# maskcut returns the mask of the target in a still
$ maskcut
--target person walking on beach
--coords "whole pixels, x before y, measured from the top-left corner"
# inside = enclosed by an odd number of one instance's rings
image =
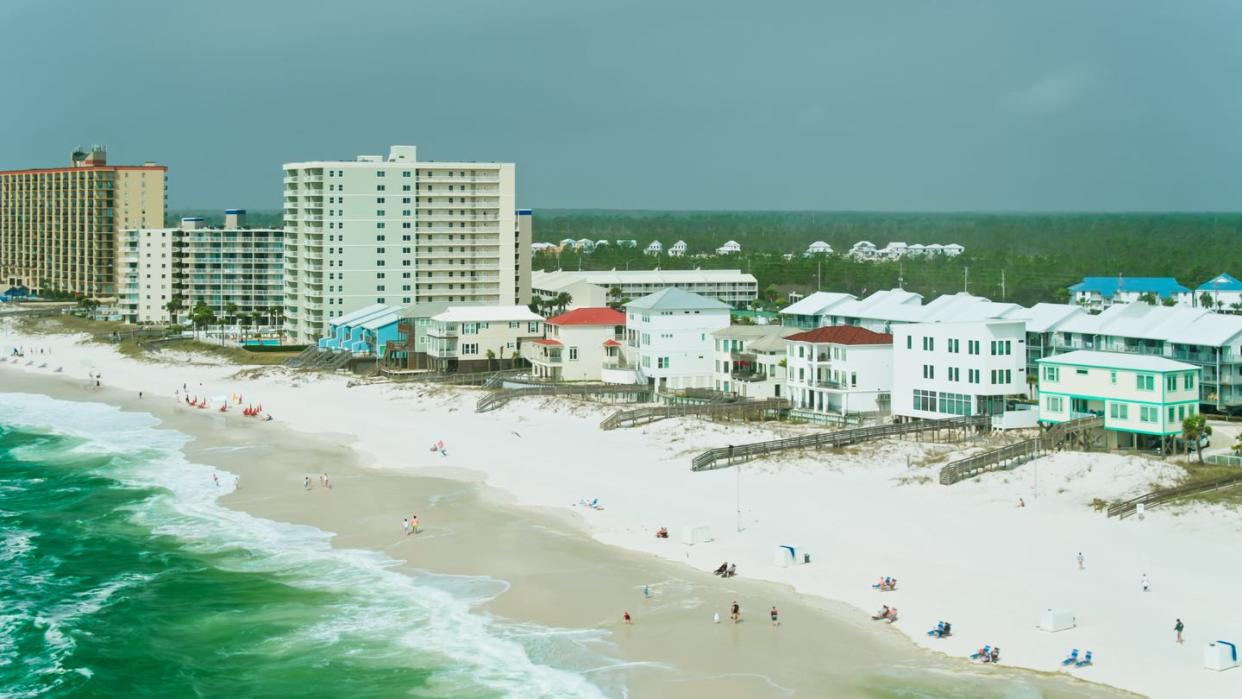
[[[1182,621],[1179,617],[1176,621],[1174,629],[1176,634],[1176,642],[1179,644],[1183,644],[1183,637],[1184,625]]]
[[[1082,552],[1079,552],[1077,556],[1077,564],[1079,570],[1085,570],[1085,560]]]
[[[730,616],[732,623],[736,624],[740,619],[740,607],[738,603],[734,601],[731,606],[731,612]]]
[[[410,520],[412,533],[417,534],[419,533],[419,523],[417,515],[415,513]]]
[[[411,533],[410,528],[410,523],[408,518],[403,518],[403,530],[406,536],[407,536]]]
[[[218,488],[220,484],[219,481],[218,474],[214,473],[213,472],[213,477],[214,485]]]
[[[309,476],[305,476],[304,479],[304,489],[308,492],[311,488],[311,482],[309,478]]]
[[[628,625],[632,625],[632,618],[629,612],[625,611],[623,614],[623,620],[624,624]]]
[[[771,621],[772,626],[779,626],[780,624],[778,616],[778,612],[777,607],[773,606],[770,611],[770,615]]]
[[[648,584],[644,584],[643,589],[643,594],[644,598],[650,598],[650,593],[649,586]]]
[[[720,623],[720,617],[718,612],[714,612],[713,617],[713,621],[716,625]]]
[[[1141,578],[1140,583],[1143,591],[1148,592],[1150,588],[1150,582],[1148,577],[1146,573],[1144,573]]]

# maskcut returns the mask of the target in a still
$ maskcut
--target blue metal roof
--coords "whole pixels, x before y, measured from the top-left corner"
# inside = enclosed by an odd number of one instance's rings
[[[247,210],[243,209],[226,209],[224,214],[245,214]]]
[[[533,209],[517,209],[516,214],[520,216],[529,216],[533,214]]]
[[[1211,279],[1205,282],[1197,288],[1198,291],[1242,291],[1242,282],[1227,273],[1222,273]]]
[[[1097,293],[1104,298],[1110,298],[1120,291],[1139,293],[1152,293],[1164,298],[1178,293],[1190,292],[1189,289],[1181,285],[1174,278],[1144,277],[1084,277],[1083,281],[1069,287],[1069,291],[1077,293]]]

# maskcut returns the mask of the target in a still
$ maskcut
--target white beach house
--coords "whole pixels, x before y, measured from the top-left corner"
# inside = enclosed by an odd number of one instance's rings
[[[1220,312],[1233,313],[1242,313],[1242,282],[1227,273],[1222,273],[1202,284],[1196,289],[1194,302],[1195,306],[1208,307],[1205,301],[1211,301],[1210,307]]]
[[[688,249],[688,247],[684,240],[677,240],[669,249],[667,254],[671,257],[681,257],[685,255]]]
[[[893,336],[857,327],[837,325],[797,333],[786,337],[787,394],[796,412],[824,415],[844,416],[849,414],[883,412],[889,410],[893,373]]]
[[[1088,310],[1099,311],[1114,305],[1134,303],[1149,295],[1161,303],[1167,300],[1175,305],[1186,306],[1193,306],[1193,293],[1172,278],[1146,277],[1118,277],[1084,277],[1082,281],[1068,287],[1072,302]]]
[[[877,254],[876,246],[870,241],[862,240],[854,243],[847,254],[848,257],[860,260],[867,260],[874,259]]]
[[[797,328],[789,328],[777,325],[733,325],[714,332],[714,372],[713,387],[717,390],[743,397],[760,399],[784,397],[786,379],[785,356],[786,348],[785,337],[797,332]]]
[[[816,241],[809,245],[807,249],[803,254],[804,257],[808,257],[820,254],[829,255],[833,254],[833,249],[831,245],[823,241]]]
[[[543,338],[543,318],[525,306],[503,306],[477,305],[473,306],[454,306],[430,318],[426,332],[428,362],[434,370],[445,372],[489,370],[498,367],[496,360],[520,357],[520,346],[523,341]]]
[[[556,381],[600,381],[605,363],[616,359],[624,337],[625,315],[611,308],[579,308],[547,319],[544,325],[545,337],[522,343],[521,356],[530,363],[532,372],[538,378]]]
[[[716,255],[725,255],[738,253],[742,251],[741,245],[735,241],[730,240],[725,243],[716,249]]]
[[[1150,437],[1161,439],[1182,433],[1182,419],[1198,413],[1200,369],[1192,365],[1160,357],[1120,353],[1081,350],[1039,359],[1039,420],[1045,423],[1057,423],[1088,415],[1103,416],[1105,429],[1114,433],[1110,447],[1145,447],[1152,441]]]
[[[892,415],[910,418],[939,418],[974,414],[999,415],[1005,412],[1008,398],[1026,396],[1025,322],[1020,320],[987,320],[974,322],[949,322],[894,325],[892,405]]]
[[[712,386],[713,332],[729,326],[731,306],[718,300],[676,289],[669,288],[637,299],[626,304],[626,358],[641,380],[661,391]]]
[[[663,244],[658,240],[652,240],[645,249],[644,253],[648,255],[660,255],[663,251]]]

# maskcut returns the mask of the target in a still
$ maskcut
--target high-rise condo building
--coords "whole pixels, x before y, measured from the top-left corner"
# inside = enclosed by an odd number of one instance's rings
[[[419,162],[414,146],[392,146],[388,156],[359,156],[353,161],[319,161],[284,164],[284,291],[286,336],[293,342],[310,343],[324,335],[328,321],[372,304],[449,303],[511,305],[530,301],[530,214],[515,211],[515,166],[511,163]]]
[[[129,229],[120,234],[121,261],[118,305],[125,321],[143,323],[176,320],[176,316],[190,313],[198,302],[206,303],[218,318],[259,315],[259,323],[274,323],[278,313],[283,312],[283,232],[279,229],[253,228],[245,226],[245,210],[231,209],[225,211],[225,225],[220,228],[206,227],[200,217],[183,218],[177,228]],[[168,308],[173,298],[180,300],[181,311],[174,315]]]
[[[149,162],[139,166],[107,165],[104,147],[75,150],[69,167],[0,171],[0,281],[9,286],[23,286],[37,292],[73,292],[95,297],[116,295],[119,247],[117,243],[118,232],[128,228],[163,226],[165,211],[165,185],[166,167]]]

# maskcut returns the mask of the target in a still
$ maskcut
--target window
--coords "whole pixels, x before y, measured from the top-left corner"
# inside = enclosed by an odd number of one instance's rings
[[[1117,371],[1110,371],[1110,383],[1115,386],[1117,382]]]
[[[951,381],[960,381],[960,369],[955,367],[948,367],[948,379]]]
[[[1186,372],[1183,376],[1183,388],[1186,390],[1193,390],[1195,386],[1194,385],[1194,372]]]
[[[1168,423],[1175,423],[1175,410],[1174,406],[1169,406],[1167,410],[1168,418]]]
[[[1157,408],[1152,406],[1140,406],[1140,421],[1146,423],[1153,423],[1157,422],[1158,416]]]
[[[939,413],[962,416],[971,414],[971,397],[965,394],[949,393],[939,393]]]
[[[1178,406],[1178,423],[1185,419],[1186,415],[1185,410],[1185,406]]]
[[[538,331],[539,321],[529,321],[528,324],[528,332],[533,333],[537,333]]]
[[[1079,368],[1075,370],[1077,375],[1081,375],[1083,376],[1088,375],[1088,370],[1083,368]]]
[[[968,340],[968,354],[975,355],[980,355],[980,340]]]
[[[1166,389],[1169,391],[1177,391],[1177,375],[1170,375],[1166,375]]]
[[[977,369],[968,369],[968,383],[978,384],[980,383],[981,371]]]
[[[1059,381],[1059,367],[1046,365],[1044,367],[1044,380],[1047,382],[1055,383]]]
[[[937,399],[937,393],[933,391],[926,391],[918,389],[914,389],[913,394],[913,409],[928,412],[936,412]]]
[[[1150,391],[1154,390],[1154,378],[1152,375],[1144,374],[1136,374],[1136,389],[1141,390]]]
[[[956,339],[947,339],[947,346],[948,352],[953,353],[960,353],[960,340]]]
[[[669,357],[659,357],[658,360],[657,368],[665,369],[669,367]]]
[[[377,177],[385,177],[386,174],[385,171],[379,170],[378,169],[376,173]]]
[[[934,365],[922,365],[923,379],[934,379]]]
[[[578,358],[578,347],[568,347],[568,359],[571,361],[576,361]]]
[[[462,334],[472,335],[478,333],[478,324],[473,322],[467,323],[462,323]]]
[[[1048,411],[1058,413],[1063,411],[1063,398],[1058,396],[1045,396],[1045,406]]]
[[[1113,402],[1109,404],[1109,415],[1111,419],[1120,420],[1128,420],[1128,404],[1124,403]]]
[[[934,351],[934,337],[923,337],[922,339],[923,351]]]
[[[912,336],[907,335],[907,349],[912,349]]]
[[[516,329],[520,327],[520,321],[510,321],[509,324],[509,328],[512,329]]]
[[[478,355],[478,343],[463,343],[461,346],[461,355]]]

